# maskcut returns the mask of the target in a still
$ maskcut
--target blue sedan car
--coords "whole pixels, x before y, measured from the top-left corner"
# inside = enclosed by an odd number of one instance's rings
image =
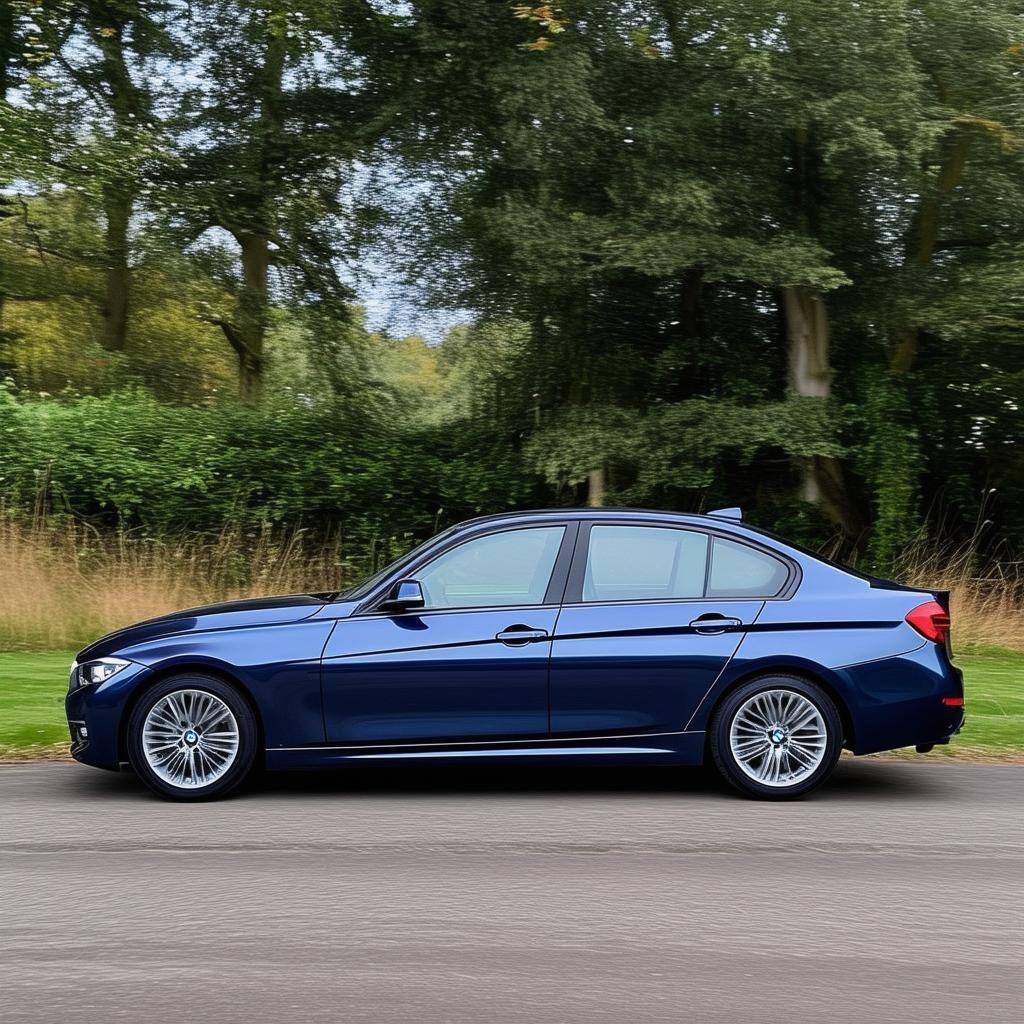
[[[948,740],[963,724],[962,673],[950,663],[948,595],[865,577],[742,523],[738,509],[697,515],[643,511],[585,509],[517,513],[477,519],[448,529],[349,592],[237,601],[189,610],[124,628],[84,649],[73,664],[66,704],[74,758],[110,770],[127,764],[160,796],[180,800],[207,799],[233,791],[257,765],[278,769],[372,762],[550,763],[696,765],[710,760],[736,789],[750,796],[777,800],[805,795],[828,779],[844,746],[860,755],[914,744],[922,752]]]

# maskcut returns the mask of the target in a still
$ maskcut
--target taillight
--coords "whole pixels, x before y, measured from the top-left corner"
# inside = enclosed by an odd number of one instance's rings
[[[906,621],[926,639],[939,644],[947,644],[950,630],[950,617],[944,608],[936,601],[929,601],[914,608],[905,617]]]

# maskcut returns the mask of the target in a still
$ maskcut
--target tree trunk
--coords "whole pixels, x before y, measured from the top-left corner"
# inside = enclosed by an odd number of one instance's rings
[[[127,336],[130,280],[128,231],[133,201],[130,192],[116,187],[109,187],[104,190],[104,204],[106,220],[105,241],[106,274],[104,298],[102,308],[103,324],[102,344],[107,351],[120,352],[126,349]]]
[[[826,400],[830,397],[832,370],[830,365],[828,312],[823,296],[818,292],[799,286],[785,286],[783,290],[783,308],[787,346],[788,385],[791,392],[798,396]],[[832,457],[814,456],[797,459],[801,478],[799,498],[819,507],[827,517],[848,532],[853,532],[850,503],[847,499],[845,481],[841,464]],[[797,221],[802,232],[816,238],[820,232],[821,173],[819,154],[811,133],[805,129],[798,129],[793,136],[793,197],[797,212]]]
[[[598,468],[589,472],[587,479],[588,486],[587,495],[587,505],[590,507],[602,507],[604,503],[605,491],[605,472],[604,468]]]
[[[697,338],[701,333],[702,302],[704,282],[704,267],[694,267],[684,271],[680,281],[679,304],[679,334],[685,338]]]
[[[829,398],[831,394],[831,373],[829,361],[829,338],[827,312],[823,297],[818,293],[795,285],[783,289],[783,301],[788,347],[788,377],[790,388],[798,395],[804,397]]]
[[[237,299],[235,320],[236,336],[232,341],[239,363],[239,396],[246,401],[256,401],[261,389],[268,292],[269,243],[266,237],[250,233],[239,233],[238,240],[240,245],[243,270],[243,284]]]
[[[6,2],[0,4],[0,103],[6,103],[7,93],[11,83],[10,76],[10,67],[15,51],[15,30],[13,5]],[[6,274],[0,267],[0,345],[4,340],[3,324],[6,300],[5,287]],[[9,201],[0,196],[0,221],[11,212],[7,209]],[[6,185],[10,182],[6,179],[0,179],[0,186]]]
[[[937,247],[942,202],[960,182],[968,153],[970,138],[965,128],[957,128],[953,136],[948,140],[934,190],[922,200],[915,222],[915,232],[908,241],[907,262],[925,269],[930,263]],[[899,335],[896,348],[891,361],[891,368],[895,374],[906,373],[913,369],[920,345],[920,328],[913,324],[907,326]]]
[[[270,260],[270,237],[274,220],[273,154],[282,132],[281,100],[287,48],[288,19],[286,8],[276,6],[268,10],[264,27],[266,48],[264,66],[259,70],[260,112],[259,144],[254,152],[255,176],[258,183],[257,201],[246,213],[242,226],[232,230],[240,247],[243,272],[242,286],[237,297],[233,330],[224,330],[238,357],[240,397],[246,401],[256,401],[261,391],[268,304],[268,271]]]
[[[786,327],[789,389],[796,396],[827,400],[831,394],[831,371],[829,355],[829,335],[827,309],[820,293],[796,286],[783,288],[783,307]],[[841,464],[834,457],[812,456],[798,459],[801,477],[800,500],[819,506],[831,520],[851,531],[850,510]]]
[[[10,84],[9,71],[15,52],[15,33],[14,8],[12,4],[6,2],[0,5],[0,102],[6,101],[8,88]]]
[[[103,184],[103,199],[106,222],[105,235],[105,289],[102,309],[103,323],[102,345],[109,351],[122,351],[126,348],[131,274],[129,263],[129,224],[134,202],[134,178],[137,168],[121,168],[122,175]],[[107,90],[116,135],[122,140],[131,139],[145,115],[148,104],[143,92],[131,78],[124,50],[124,32],[127,22],[106,3],[94,2],[87,7],[87,21],[103,55],[102,74]]]

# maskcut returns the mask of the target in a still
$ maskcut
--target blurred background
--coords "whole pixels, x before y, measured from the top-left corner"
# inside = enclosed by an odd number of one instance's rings
[[[1024,28],[1014,1],[872,0],[565,2],[560,8],[479,0],[51,0],[3,0],[0,20],[0,648],[67,650],[130,620],[226,596],[342,588],[447,524],[478,514],[534,506],[625,505],[699,511],[740,504],[748,520],[871,572],[954,589],[954,629],[968,641],[1024,647],[1021,576],[1024,534]]]

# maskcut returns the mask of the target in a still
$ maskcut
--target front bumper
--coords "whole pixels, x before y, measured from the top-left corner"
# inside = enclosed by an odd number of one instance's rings
[[[71,755],[77,759],[87,749],[89,741],[87,724],[84,720],[68,718],[68,723],[71,740],[71,744],[70,751]]]
[[[121,762],[120,733],[123,708],[131,693],[152,671],[147,667],[133,662],[107,681],[96,685],[80,687],[68,693],[64,701],[71,742],[70,753],[76,760],[92,766],[116,770]]]

